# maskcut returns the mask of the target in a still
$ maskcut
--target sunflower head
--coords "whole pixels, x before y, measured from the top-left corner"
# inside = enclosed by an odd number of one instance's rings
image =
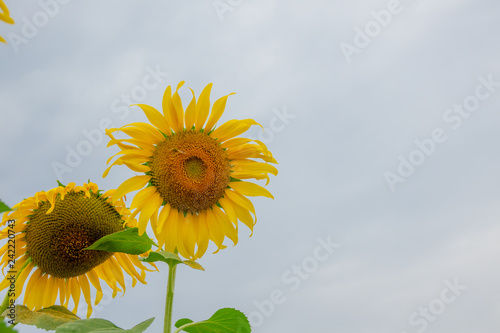
[[[117,283],[125,290],[123,270],[132,276],[134,283],[138,280],[144,283],[145,268],[139,261],[137,256],[102,251],[84,250],[102,237],[124,229],[126,223],[132,227],[136,221],[130,219],[126,222],[130,214],[122,199],[113,200],[114,189],[101,194],[96,184],[90,183],[77,187],[74,183],[38,193],[14,206],[12,212],[4,214],[0,232],[0,237],[14,239],[16,244],[15,259],[18,273],[16,282],[17,298],[23,289],[24,281],[29,280],[25,292],[24,302],[31,310],[54,305],[59,292],[61,305],[67,306],[72,295],[76,311],[82,290],[88,306],[88,315],[91,315],[90,283],[97,289],[95,304],[99,302],[102,295],[100,279],[104,280],[113,290],[114,296],[120,290]],[[0,265],[11,270],[12,253],[5,247],[0,250]],[[0,285],[0,290],[5,289],[10,283],[5,279]],[[139,268],[140,274],[135,269]]]
[[[269,180],[269,174],[277,175],[277,169],[269,163],[277,163],[267,148],[261,141],[238,137],[252,126],[260,124],[251,119],[231,120],[216,127],[224,111],[228,95],[218,99],[211,107],[210,98],[212,84],[206,85],[197,100],[193,91],[193,98],[185,109],[178,93],[184,82],[180,82],[173,94],[170,85],[165,91],[162,103],[163,114],[149,105],[139,104],[150,123],[139,122],[108,130],[107,135],[112,139],[108,145],[117,145],[121,150],[115,155],[121,155],[105,170],[104,177],[113,165],[124,165],[136,172],[145,173],[129,179],[120,185],[114,196],[120,196],[136,190],[140,190],[131,203],[132,218],[139,214],[139,232],[143,233],[149,221],[161,247],[172,252],[177,249],[182,256],[192,259],[200,258],[205,252],[211,239],[219,249],[225,248],[224,241],[226,237],[237,243],[238,221],[242,222],[252,230],[256,220],[253,204],[246,196],[273,196],[264,188],[246,179]],[[114,132],[123,132],[129,138],[115,139]]]

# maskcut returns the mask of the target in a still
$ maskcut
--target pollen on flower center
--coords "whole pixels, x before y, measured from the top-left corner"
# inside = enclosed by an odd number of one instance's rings
[[[205,210],[213,206],[222,196],[230,181],[230,165],[228,157],[217,141],[202,132],[190,131],[184,131],[168,137],[158,145],[153,155],[151,163],[151,180],[163,199],[173,207],[180,211],[193,213]]]
[[[84,274],[109,259],[114,253],[102,251],[83,250],[104,236],[122,230],[123,220],[113,207],[102,198],[94,194],[87,198],[83,192],[78,193],[68,193],[63,200],[56,198],[54,210],[50,213],[46,214],[50,207],[49,202],[42,202],[32,215],[27,226],[26,235],[27,249],[35,265],[39,267],[43,272],[58,278],[69,278]]]
[[[188,178],[193,180],[194,181],[198,180],[202,180],[206,172],[206,166],[203,161],[198,157],[191,157],[185,161],[185,168],[186,174]]]

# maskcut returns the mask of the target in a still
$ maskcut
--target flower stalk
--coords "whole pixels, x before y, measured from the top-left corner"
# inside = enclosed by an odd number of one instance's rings
[[[173,300],[174,296],[175,281],[176,273],[177,263],[169,263],[169,269],[167,289],[166,300],[165,312],[164,325],[164,333],[171,333],[172,325]]]

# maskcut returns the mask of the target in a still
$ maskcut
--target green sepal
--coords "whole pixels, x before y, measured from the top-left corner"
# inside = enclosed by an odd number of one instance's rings
[[[65,187],[67,186],[63,184],[58,180],[56,180],[58,184],[59,187]]]
[[[11,211],[12,209],[0,200],[0,214],[6,212]]]
[[[41,329],[48,330],[54,330],[58,327],[64,324],[81,319],[63,306],[56,305],[35,311],[31,311],[25,305],[15,305],[15,309],[11,312],[15,315],[15,323],[19,323],[27,325],[33,325]],[[3,312],[2,317],[10,318],[11,309],[8,308]]]
[[[174,326],[178,329],[173,333],[177,333],[182,331],[190,333],[232,333],[236,332],[241,333],[251,333],[251,327],[247,318],[242,312],[232,308],[223,308],[214,313],[209,319],[199,322],[193,322],[192,320],[185,318],[177,321]]]
[[[57,328],[56,333],[142,333],[151,325],[155,318],[153,317],[137,325],[130,329],[126,330],[118,327],[110,321],[102,319],[90,319],[80,320],[65,324]]]
[[[167,263],[170,267],[180,264],[184,264],[194,269],[200,270],[204,271],[205,269],[198,263],[194,261],[190,260],[182,260],[177,254],[161,250],[157,252],[150,252],[148,258],[140,258],[141,261],[151,263],[155,262],[160,261]]]
[[[102,237],[90,246],[84,249],[87,250],[98,250],[110,252],[118,252],[136,255],[142,254],[150,250],[152,245],[159,246],[149,238],[145,232],[140,237],[138,233],[138,228],[127,228],[127,229]]]

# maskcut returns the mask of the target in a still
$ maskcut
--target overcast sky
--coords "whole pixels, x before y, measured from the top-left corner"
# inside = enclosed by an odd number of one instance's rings
[[[498,152],[500,111],[500,45],[498,41],[500,2],[492,0],[402,0],[364,1],[290,0],[122,1],[6,1],[16,25],[0,24],[0,33],[10,44],[0,46],[0,197],[11,206],[38,191],[55,187],[57,178],[64,183],[94,181],[103,189],[115,188],[134,173],[123,167],[114,168],[106,179],[101,178],[108,157],[116,152],[100,135],[100,128],[147,120],[140,110],[126,106],[139,102],[159,107],[164,89],[182,80],[198,94],[207,83],[213,82],[212,100],[233,91],[222,120],[254,118],[266,128],[265,134],[254,128],[249,135],[265,141],[279,162],[279,175],[268,186],[276,199],[255,199],[258,220],[253,237],[244,226],[240,227],[240,243],[214,255],[208,251],[201,261],[206,273],[179,267],[173,320],[186,317],[203,321],[221,307],[235,307],[248,314],[256,332],[381,333],[497,333],[500,326],[500,269],[497,262],[500,255],[500,156]],[[151,317],[157,317],[149,332],[161,332],[167,271],[161,266],[161,272],[148,275],[148,285],[128,289],[124,297],[106,297],[94,314],[127,329]],[[44,332],[20,324],[20,332]],[[190,90],[182,89],[185,104],[190,99]]]

